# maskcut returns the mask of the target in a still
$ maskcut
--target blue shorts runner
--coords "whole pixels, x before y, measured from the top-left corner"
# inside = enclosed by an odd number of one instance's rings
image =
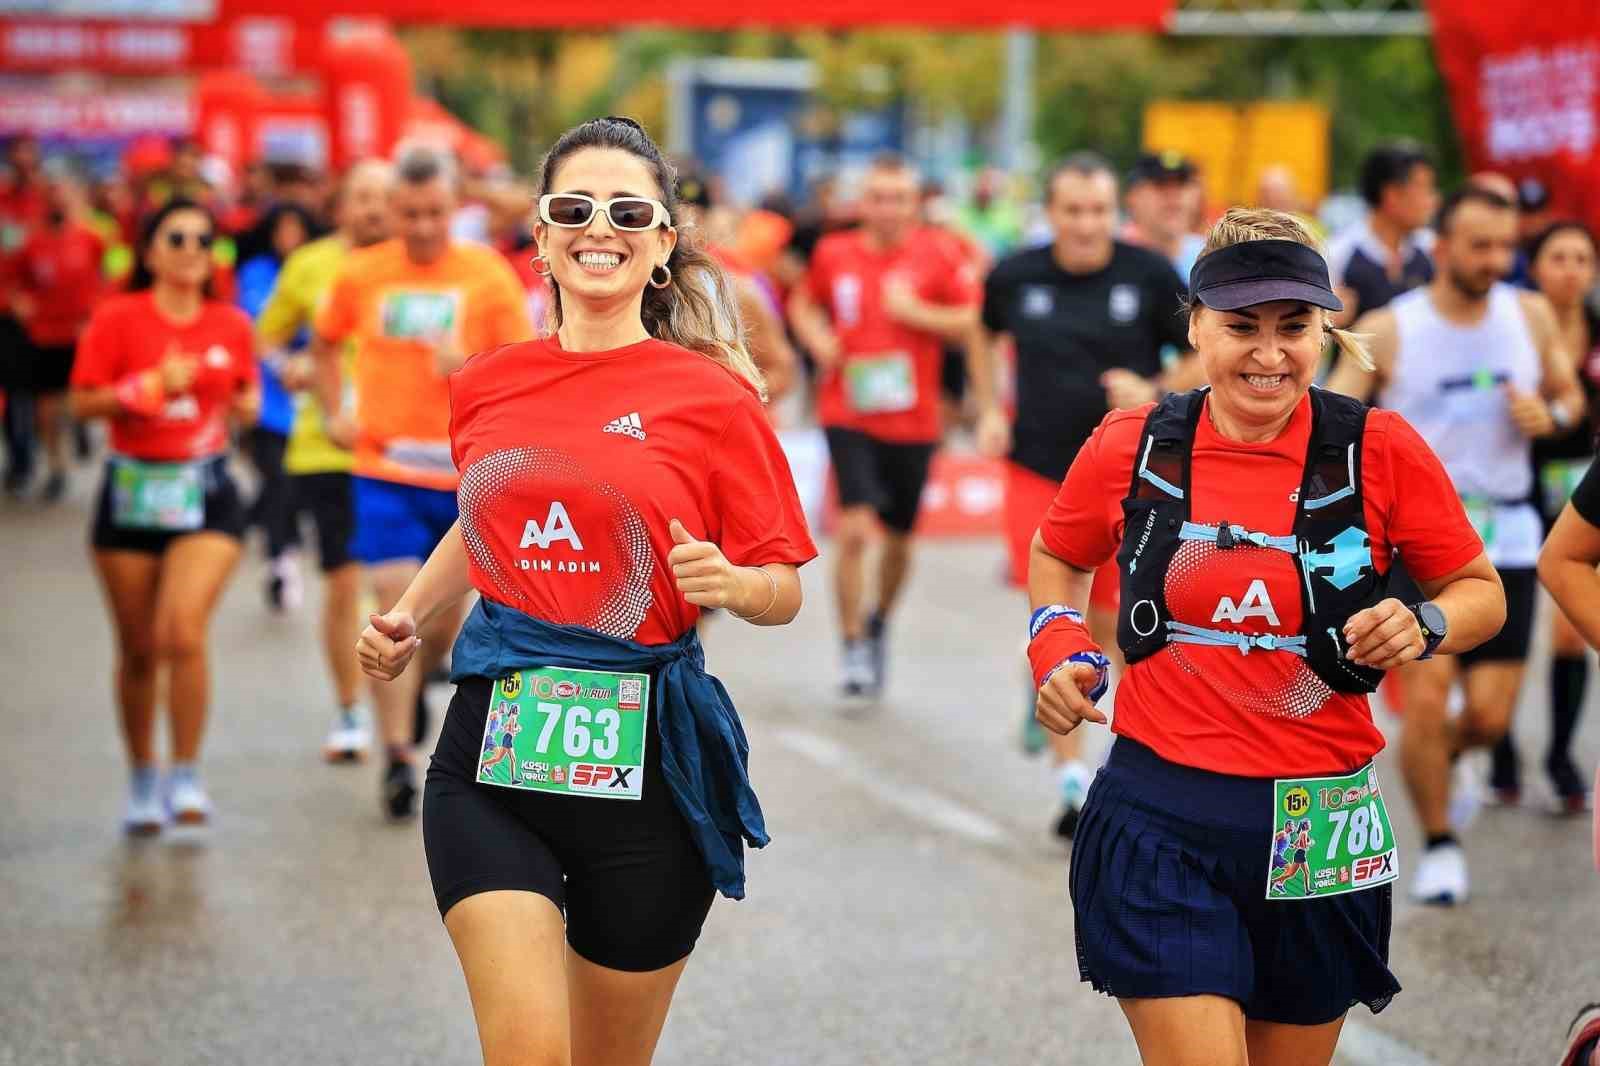
[[[1073,843],[1070,876],[1080,976],[1098,991],[1120,998],[1153,998],[1213,994],[1237,1000],[1250,1020],[1314,1026],[1333,1021],[1358,1002],[1380,1012],[1401,988],[1388,966],[1393,885],[1311,900],[1267,900],[1263,891],[1274,852],[1274,781],[1223,775],[1170,763],[1139,743],[1119,736],[1090,790]]]
[[[368,565],[405,560],[425,561],[459,516],[456,493],[359,476],[352,478],[355,531],[351,541],[350,555],[357,561]]]

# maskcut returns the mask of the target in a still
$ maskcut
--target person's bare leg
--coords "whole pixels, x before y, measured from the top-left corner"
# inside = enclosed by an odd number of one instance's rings
[[[1129,1022],[1144,1066],[1249,1066],[1244,1018],[1239,1005],[1233,1000],[1213,995],[1117,1000]]]
[[[484,1066],[569,1066],[573,1062],[564,922],[560,911],[549,898],[526,891],[491,891],[471,896],[453,905],[443,919],[464,973],[478,1029]]]
[[[1449,806],[1451,765],[1455,749],[1455,728],[1448,715],[1449,692],[1458,670],[1452,657],[1440,657],[1423,661],[1416,661],[1399,668],[1397,676],[1402,687],[1405,711],[1400,751],[1402,771],[1424,833],[1431,837],[1450,833]]]
[[[662,969],[646,972],[627,972],[601,967],[569,950],[567,964],[570,1000],[573,1066],[649,1066],[666,1019],[678,982],[688,962],[687,957]]]
[[[155,607],[163,557],[152,553],[96,550],[92,557],[104,591],[116,634],[117,656],[114,674],[120,726],[130,762],[135,766],[152,766],[155,762],[156,687],[158,664],[154,629]]]
[[[1464,671],[1463,682],[1466,704],[1455,729],[1455,753],[1475,748],[1491,746],[1507,733],[1515,710],[1525,670],[1525,662],[1512,660],[1479,661]]]
[[[884,538],[879,563],[877,612],[884,618],[888,617],[901,594],[910,571],[912,554],[912,534],[893,531],[887,531]]]
[[[174,763],[191,764],[197,760],[205,728],[209,702],[208,633],[210,621],[228,577],[243,552],[241,542],[222,533],[204,532],[176,538],[165,553],[157,596],[155,630],[158,653],[169,668],[168,698]]]
[[[846,642],[862,639],[865,629],[865,612],[863,603],[865,583],[865,559],[877,520],[874,510],[869,506],[858,506],[845,509],[840,513],[834,541],[834,583],[841,631]]]
[[[349,563],[325,574],[322,631],[324,650],[339,706],[348,708],[360,698],[361,669],[354,648],[364,625],[359,613],[360,585],[360,565]]]
[[[411,751],[416,701],[426,673],[419,663],[413,663],[410,668],[389,682],[372,681],[370,688],[380,740],[392,754]],[[377,612],[388,612],[400,598],[422,566],[418,560],[397,560],[369,566],[367,570],[377,603]],[[428,636],[423,634],[422,649],[431,652]]]
[[[1246,1021],[1246,1037],[1250,1063],[1268,1066],[1327,1066],[1332,1061],[1345,1018],[1341,1017],[1332,1022],[1312,1026]]]
[[[36,413],[39,435],[44,448],[50,475],[65,476],[68,470],[65,401],[65,392],[39,393],[36,398]]]

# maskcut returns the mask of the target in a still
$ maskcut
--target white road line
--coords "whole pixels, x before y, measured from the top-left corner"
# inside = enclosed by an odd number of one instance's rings
[[[1335,1062],[1346,1063],[1350,1066],[1441,1066],[1436,1060],[1377,1029],[1359,1022],[1347,1021],[1342,1030]]]
[[[784,747],[822,766],[835,775],[872,794],[876,799],[911,818],[937,829],[953,833],[984,844],[999,845],[1010,843],[1010,835],[999,825],[973,810],[916,784],[888,777],[845,747],[814,733],[786,729],[778,732],[777,740]]]

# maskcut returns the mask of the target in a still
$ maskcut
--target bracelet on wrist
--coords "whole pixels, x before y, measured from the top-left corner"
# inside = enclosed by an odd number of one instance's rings
[[[1029,624],[1029,640],[1036,638],[1045,627],[1060,618],[1066,618],[1080,625],[1084,625],[1085,621],[1082,613],[1066,604],[1050,604],[1039,607],[1031,613]]]
[[[728,612],[735,617],[748,622],[752,622],[768,614],[777,604],[779,597],[779,590],[777,581],[774,575],[763,567],[745,567],[745,569],[754,570],[766,577],[771,587],[771,598],[767,606],[757,613],[752,615],[742,615],[730,608]]]

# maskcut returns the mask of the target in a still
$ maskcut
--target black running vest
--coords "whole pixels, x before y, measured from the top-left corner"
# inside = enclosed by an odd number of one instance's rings
[[[1384,671],[1356,666],[1344,658],[1343,627],[1351,615],[1386,598],[1387,572],[1379,574],[1373,564],[1362,495],[1362,442],[1368,407],[1353,399],[1315,387],[1311,388],[1312,429],[1293,529],[1298,551],[1293,558],[1301,578],[1302,613],[1307,665],[1336,692],[1373,693]],[[1129,493],[1123,502],[1125,533],[1117,556],[1121,577],[1121,602],[1118,627],[1119,644],[1129,664],[1154,654],[1168,643],[1169,612],[1164,592],[1167,567],[1182,543],[1178,533],[1190,516],[1190,468],[1195,430],[1208,388],[1166,396],[1148,415],[1137,450]],[[1217,546],[1225,551],[1236,543],[1227,521],[1218,522]]]

